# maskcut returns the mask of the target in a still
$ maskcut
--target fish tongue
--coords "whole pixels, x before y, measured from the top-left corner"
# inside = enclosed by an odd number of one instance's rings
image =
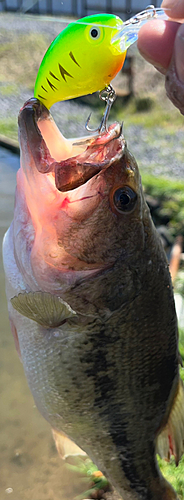
[[[74,189],[87,182],[90,178],[96,174],[101,170],[101,166],[97,164],[91,165],[81,163],[80,160],[78,161],[77,157],[64,161],[56,164],[55,169],[55,183],[58,190],[64,192]]]
[[[102,170],[106,168],[110,165],[117,154],[122,151],[122,143],[121,139],[118,141],[121,135],[122,130],[119,124],[114,124],[109,127],[107,132],[100,135],[95,138],[82,154],[77,156],[55,164],[55,182],[57,189],[63,192],[71,190],[76,188],[83,184]]]

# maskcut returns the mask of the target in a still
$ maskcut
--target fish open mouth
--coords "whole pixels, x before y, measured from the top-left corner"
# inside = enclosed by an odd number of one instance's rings
[[[24,149],[23,139],[26,135],[27,141],[26,141],[38,171],[44,174],[52,173],[55,181],[55,185],[58,190],[62,192],[70,191],[84,184],[93,177],[111,165],[115,158],[122,154],[126,142],[122,138],[122,127],[117,123],[110,126],[107,132],[93,136],[76,139],[65,139],[57,127],[49,111],[39,100],[32,98],[24,104],[19,114],[19,124],[21,149]]]
[[[117,203],[121,204],[121,193],[126,212],[128,212],[129,204],[132,211],[131,195],[124,193],[124,186],[134,195],[137,191],[139,183],[139,175],[136,164],[128,150],[122,132],[122,128],[117,122],[110,126],[106,132],[92,136],[75,139],[66,139],[58,129],[48,110],[39,100],[33,98],[25,103],[19,114],[19,135],[21,154],[21,167],[17,174],[17,221],[23,215],[29,223],[24,224],[26,228],[26,233],[23,240],[29,249],[31,261],[31,268],[38,284],[44,283],[44,290],[50,292],[51,286],[53,290],[60,286],[61,281],[67,285],[111,268],[122,253],[121,246],[117,237],[117,232],[125,217],[123,210],[117,208]],[[130,213],[129,222],[131,218],[134,225],[134,215]],[[108,242],[106,239],[107,227],[108,231]],[[17,263],[20,260],[17,251]]]

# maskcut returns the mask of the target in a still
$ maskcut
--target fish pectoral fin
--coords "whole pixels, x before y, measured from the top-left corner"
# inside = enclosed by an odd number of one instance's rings
[[[46,292],[37,291],[39,292],[20,293],[11,299],[11,303],[14,309],[16,309],[19,313],[43,326],[48,327],[56,327],[60,325],[68,319],[76,315],[76,312],[64,301],[61,298]]]
[[[177,466],[184,452],[184,389],[182,380],[180,379],[179,381],[177,394],[176,394],[172,408],[169,416],[168,421],[165,427],[157,437],[156,450],[160,457],[168,461],[170,460],[171,455],[174,455],[176,464]]]

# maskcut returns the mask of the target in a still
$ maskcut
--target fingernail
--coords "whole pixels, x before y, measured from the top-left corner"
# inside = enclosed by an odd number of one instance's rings
[[[183,0],[163,0],[161,6],[166,12],[167,15],[172,18],[177,19],[183,18],[184,10],[184,5]]]
[[[173,1],[174,0],[163,0],[161,6],[163,8],[171,8],[175,7],[175,6],[177,2],[177,0]]]
[[[176,71],[179,79],[183,84],[184,80],[184,24],[182,24],[179,28],[176,35],[175,43],[174,47],[175,61]]]

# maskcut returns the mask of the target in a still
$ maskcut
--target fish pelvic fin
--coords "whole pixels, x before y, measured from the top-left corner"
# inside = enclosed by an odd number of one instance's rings
[[[34,321],[43,326],[48,327],[55,327],[59,326],[63,323],[68,319],[75,316],[76,312],[64,301],[61,298],[46,292],[37,291],[37,292],[20,293],[11,299],[11,303],[14,309],[24,316]]]
[[[65,460],[67,456],[75,456],[77,455],[82,456],[87,456],[85,452],[74,443],[70,438],[60,431],[60,432],[52,428],[52,432],[56,447],[60,457]]]
[[[166,425],[157,438],[156,451],[160,456],[163,459],[170,461],[171,455],[173,455],[177,466],[184,452],[184,388],[182,380],[180,379],[178,384],[178,388],[168,420]]]

